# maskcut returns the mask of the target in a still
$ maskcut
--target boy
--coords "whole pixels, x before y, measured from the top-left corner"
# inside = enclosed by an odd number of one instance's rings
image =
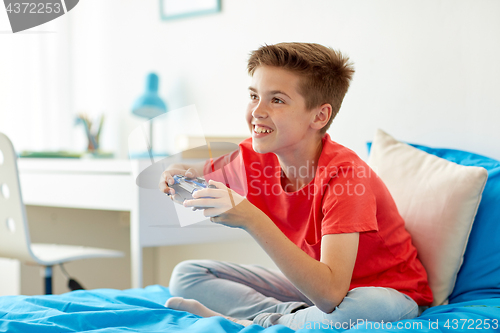
[[[174,174],[181,173],[187,176],[204,175],[224,182],[208,181],[217,188],[200,190],[193,195],[194,199],[185,202],[184,206],[203,208],[204,214],[214,222],[246,230],[270,256],[281,272],[253,265],[241,265],[207,260],[182,262],[174,270],[169,287],[173,297],[167,301],[166,306],[206,317],[220,315],[244,325],[255,323],[265,327],[280,324],[296,329],[312,321],[349,329],[358,320],[385,322],[417,317],[419,305],[430,305],[432,298],[426,274],[391,196],[384,184],[354,152],[332,141],[326,131],[339,110],[354,71],[347,58],[332,49],[317,44],[301,43],[281,43],[262,47],[252,53],[247,67],[252,80],[249,90],[250,98],[246,118],[252,137],[242,142],[239,151],[198,166],[173,165],[162,174],[160,189],[167,193],[174,193],[168,186]],[[246,183],[235,191],[223,184],[236,177]],[[221,168],[229,160],[234,161],[226,165],[224,177],[217,177],[213,170]]]

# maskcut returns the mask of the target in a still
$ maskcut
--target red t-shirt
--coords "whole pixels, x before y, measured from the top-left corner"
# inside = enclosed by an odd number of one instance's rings
[[[393,288],[409,296],[420,305],[431,305],[433,298],[432,293],[428,284],[426,271],[417,257],[417,253],[394,201],[385,185],[369,166],[352,151],[335,142],[326,134],[322,140],[323,146],[313,180],[306,186],[296,192],[284,192],[281,183],[281,168],[275,153],[260,154],[253,151],[251,137],[240,144],[240,150],[208,162],[205,166],[205,178],[223,182],[238,193],[246,196],[249,201],[264,212],[290,240],[314,259],[320,260],[321,239],[323,235],[330,234],[360,232],[358,252],[351,281],[350,288],[373,286]]]

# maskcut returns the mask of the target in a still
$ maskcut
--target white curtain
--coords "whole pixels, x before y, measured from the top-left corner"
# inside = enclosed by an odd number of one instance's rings
[[[43,25],[15,34],[9,33],[10,26],[4,10],[0,20],[0,131],[8,135],[12,141],[16,151],[29,150],[70,150],[72,146],[72,134],[74,130],[74,114],[71,103],[71,86],[72,78],[70,64],[71,60],[70,35],[70,15],[65,15]]]

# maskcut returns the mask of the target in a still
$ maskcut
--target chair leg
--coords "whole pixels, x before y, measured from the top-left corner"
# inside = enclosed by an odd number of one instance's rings
[[[52,293],[52,283],[53,267],[51,266],[46,266],[45,269],[44,279],[45,281],[45,294],[47,295],[51,295]]]

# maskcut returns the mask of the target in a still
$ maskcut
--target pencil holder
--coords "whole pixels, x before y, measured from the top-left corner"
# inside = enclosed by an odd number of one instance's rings
[[[104,115],[101,115],[97,130],[95,130],[92,122],[86,114],[79,114],[76,119],[76,124],[82,123],[88,140],[87,151],[90,153],[96,153],[99,149],[99,140],[102,127],[104,119]]]

